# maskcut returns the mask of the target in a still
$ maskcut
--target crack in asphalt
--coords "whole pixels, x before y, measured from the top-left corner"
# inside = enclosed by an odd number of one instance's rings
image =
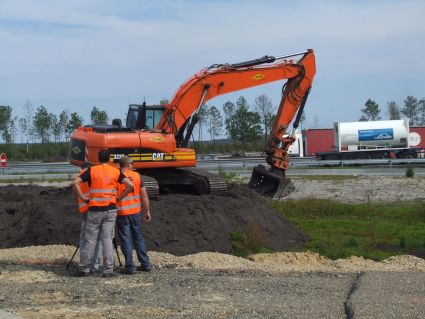
[[[358,289],[360,282],[361,277],[364,275],[364,272],[359,272],[353,280],[350,288],[347,295],[346,300],[344,303],[344,308],[346,316],[347,319],[354,319],[355,317],[355,313],[353,305],[351,298],[354,293]]]

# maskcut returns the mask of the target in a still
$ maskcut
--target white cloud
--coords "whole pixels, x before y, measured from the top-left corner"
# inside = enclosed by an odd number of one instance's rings
[[[98,101],[110,106],[110,112],[123,112],[129,99],[140,99],[146,96],[148,102],[156,102],[163,97],[170,97],[176,88],[199,69],[214,63],[237,62],[266,55],[280,55],[300,51],[311,47],[316,51],[318,75],[315,82],[331,83],[335,88],[332,96],[316,90],[309,100],[328,101],[327,106],[321,106],[324,114],[335,115],[330,107],[343,97],[336,92],[357,92],[357,88],[339,88],[339,79],[363,78],[374,87],[364,93],[372,95],[393,86],[385,83],[399,79],[408,87],[409,78],[416,78],[411,88],[424,83],[425,25],[421,22],[425,6],[424,1],[262,1],[192,1],[188,0],[155,2],[149,1],[27,1],[0,1],[0,41],[7,50],[2,52],[0,82],[0,104],[24,104],[27,98],[52,106],[69,101],[69,108],[83,111]],[[271,92],[276,104],[280,92]]]

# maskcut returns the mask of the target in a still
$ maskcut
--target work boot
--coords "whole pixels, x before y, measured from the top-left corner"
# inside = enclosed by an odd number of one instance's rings
[[[137,271],[149,272],[153,270],[153,269],[152,265],[144,266],[143,265],[138,267],[137,266]]]
[[[104,278],[111,278],[115,276],[115,274],[113,273],[103,273],[102,276]]]
[[[133,271],[123,268],[125,269],[120,269],[117,271],[121,274],[129,275],[133,275],[137,273],[136,272],[134,269]]]
[[[77,271],[78,272],[74,273],[74,277],[87,277],[91,274],[89,272]]]
[[[90,270],[90,274],[100,274],[102,270],[98,268],[95,268]]]

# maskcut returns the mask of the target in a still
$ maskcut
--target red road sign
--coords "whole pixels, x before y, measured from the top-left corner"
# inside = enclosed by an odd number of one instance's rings
[[[6,167],[7,163],[7,157],[5,153],[1,153],[0,158],[0,164],[2,167]]]

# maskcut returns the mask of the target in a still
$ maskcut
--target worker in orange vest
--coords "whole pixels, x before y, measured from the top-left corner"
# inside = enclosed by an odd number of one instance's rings
[[[83,258],[81,253],[85,246],[86,245],[85,240],[85,229],[87,221],[87,214],[89,207],[88,203],[84,202],[82,199],[77,196],[79,209],[81,217],[80,242],[79,241],[80,256],[80,260]],[[100,262],[102,255],[102,245],[101,240],[98,239],[97,243],[96,243],[94,255],[91,261],[91,267],[90,272],[96,273],[100,271]],[[89,196],[90,192],[89,186],[87,182],[80,184],[80,188],[84,196]],[[90,167],[90,163],[85,163],[81,166],[80,175],[82,174]]]
[[[147,249],[143,238],[141,226],[141,210],[143,205],[144,219],[147,223],[151,221],[151,215],[148,196],[141,177],[137,172],[133,171],[133,162],[131,158],[127,156],[123,156],[120,160],[120,165],[121,171],[127,178],[131,180],[134,186],[134,190],[124,197],[117,204],[118,213],[117,220],[117,226],[121,249],[125,259],[125,269],[119,271],[124,274],[135,274],[136,270],[143,271],[151,271],[152,267],[147,253]],[[136,268],[132,258],[133,245],[141,266]],[[121,186],[118,193],[119,197],[124,191],[124,188]]]
[[[91,258],[93,258],[96,243],[99,237],[103,247],[103,277],[108,278],[113,276],[114,265],[113,248],[114,228],[116,219],[117,211],[116,203],[133,191],[133,183],[114,167],[109,165],[110,153],[109,149],[103,149],[98,152],[100,164],[87,169],[86,171],[74,179],[73,184],[74,191],[83,202],[88,203],[89,209],[87,213],[87,220],[84,237],[86,244],[81,253],[82,257],[80,261],[78,276],[84,277],[89,275]],[[89,184],[90,196],[84,196],[81,189],[80,184],[86,182]],[[124,192],[119,196],[117,196],[117,190],[120,183],[126,185]]]

